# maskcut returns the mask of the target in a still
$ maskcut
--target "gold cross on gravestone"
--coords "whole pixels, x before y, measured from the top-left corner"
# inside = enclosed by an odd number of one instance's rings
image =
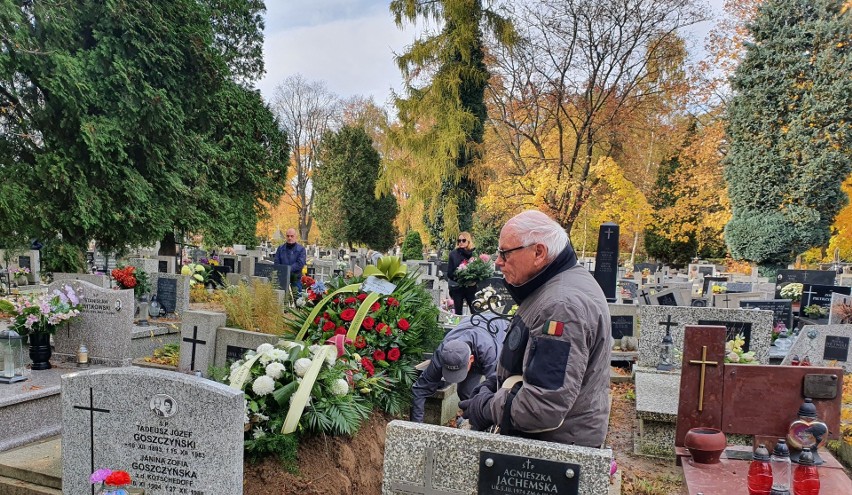
[[[699,399],[698,410],[703,412],[703,397],[704,393],[705,379],[706,365],[711,365],[715,366],[718,365],[718,362],[712,361],[707,361],[707,345],[702,346],[702,357],[701,361],[693,360],[688,361],[691,364],[700,364],[701,366],[700,380],[699,391]]]

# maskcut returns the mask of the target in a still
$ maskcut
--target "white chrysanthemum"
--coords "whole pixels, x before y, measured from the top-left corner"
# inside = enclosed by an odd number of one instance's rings
[[[333,367],[336,362],[337,357],[337,353],[335,352],[329,352],[325,360],[328,366]]]
[[[348,382],[344,379],[337,379],[332,383],[331,388],[332,393],[339,396],[349,394],[349,387]]]
[[[258,439],[262,438],[266,436],[266,434],[260,427],[256,427],[253,431],[253,437],[254,439]]]
[[[257,349],[257,353],[260,354],[266,353],[275,348],[274,347],[273,345],[269,343],[264,343],[260,345],[259,345]]]
[[[315,355],[321,348],[323,346],[318,345],[314,344],[316,345],[311,345],[309,348],[311,355]]]
[[[232,371],[242,366],[243,362],[242,360],[238,360],[233,363],[232,364],[230,368],[231,370]]]
[[[266,366],[265,371],[266,375],[274,379],[279,379],[282,375],[283,371],[285,370],[285,366],[279,362],[272,362]]]
[[[272,377],[265,375],[259,377],[254,381],[252,385],[252,389],[256,394],[260,396],[264,396],[269,394],[273,392],[275,387],[275,382]]]
[[[262,365],[266,365],[273,361],[273,360],[269,353],[264,353],[258,360]]]
[[[269,352],[268,354],[273,361],[286,362],[289,358],[289,353],[284,350],[276,348]]]
[[[311,365],[312,361],[308,358],[299,358],[294,364],[294,371],[299,377],[303,377],[306,373]]]
[[[260,413],[255,413],[254,416],[255,419],[259,421],[267,421],[271,418],[270,417]]]

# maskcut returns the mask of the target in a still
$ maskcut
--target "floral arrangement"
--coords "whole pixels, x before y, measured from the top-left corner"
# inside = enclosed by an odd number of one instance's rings
[[[726,292],[726,286],[724,285],[717,284],[713,284],[711,288],[711,292],[714,294],[722,294]]]
[[[91,484],[102,484],[104,489],[101,493],[104,495],[126,495],[129,493],[123,487],[131,483],[130,475],[125,471],[113,471],[109,469],[97,469],[90,477]]]
[[[808,306],[803,310],[804,314],[810,317],[815,318],[823,318],[828,316],[828,311],[827,309],[815,304],[813,304]]]
[[[790,299],[794,302],[800,302],[803,290],[803,283],[790,283],[781,288],[780,293],[780,297]]]
[[[190,285],[192,286],[197,284],[206,285],[208,274],[205,266],[199,263],[190,263],[182,266],[181,269],[181,275],[190,276]]]
[[[28,276],[31,272],[30,268],[24,267],[18,267],[20,268],[12,269],[11,273],[13,277],[24,277]]]
[[[0,300],[0,310],[13,315],[10,328],[22,335],[45,332],[53,334],[58,324],[79,316],[82,306],[79,296],[70,285],[66,285],[61,289],[56,289],[52,292],[11,301],[4,299]]]
[[[380,380],[368,377],[361,365],[358,355],[349,353],[343,344],[307,346],[303,343],[280,341],[278,345],[264,344],[246,354],[243,359],[233,363],[226,383],[245,392],[245,449],[251,458],[261,458],[270,453],[280,453],[280,445],[288,442],[284,437],[293,433],[327,433],[339,435],[353,435],[372,409],[367,396]]]
[[[726,350],[725,362],[728,363],[751,364],[757,364],[754,351],[743,352],[743,346],[745,342],[743,334],[737,334],[733,339],[726,342],[725,350]]]
[[[145,294],[149,294],[151,290],[151,286],[149,281],[147,272],[143,270],[137,272],[135,266],[130,265],[122,267],[111,270],[111,275],[120,289],[133,289],[136,298]]]
[[[220,260],[218,256],[219,255],[214,255],[210,257],[203,257],[199,259],[199,264],[213,266],[219,266],[220,264]]]
[[[405,273],[389,276],[397,286],[391,295],[363,292],[359,291],[362,278],[348,280],[336,279],[321,285],[311,285],[307,290],[306,305],[291,308],[287,323],[298,339],[314,344],[339,336],[348,340],[345,344],[349,352],[359,355],[361,365],[367,377],[379,377],[387,391],[379,393],[379,389],[373,389],[371,399],[375,405],[391,414],[401,414],[410,405],[410,390],[416,377],[414,366],[422,361],[422,353],[427,349],[434,349],[444,335],[438,324],[438,310],[432,302],[431,295],[418,283],[416,274]],[[381,265],[390,274],[394,273],[393,262]],[[386,260],[395,257],[382,257]]]
[[[494,269],[493,265],[488,254],[480,254],[478,257],[463,261],[456,270],[454,274],[456,282],[463,286],[471,286],[492,276]]]

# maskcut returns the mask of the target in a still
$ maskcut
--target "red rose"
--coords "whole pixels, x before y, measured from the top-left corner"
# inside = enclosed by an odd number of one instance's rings
[[[323,325],[322,330],[326,332],[334,330],[336,326],[334,322],[330,321],[326,321]]]
[[[406,331],[410,328],[410,324],[405,318],[399,320],[397,325],[400,330]]]
[[[384,323],[379,323],[376,328],[377,333],[384,333],[385,330],[388,326]]]
[[[391,326],[386,326],[385,329],[385,335],[390,336],[391,336],[393,332]]]
[[[344,335],[347,333],[347,329],[346,328],[341,326],[342,327],[337,327],[337,329],[335,331],[335,335]]]
[[[365,298],[366,300],[367,294],[365,293],[360,293],[362,294],[358,294],[357,297],[358,301],[364,301]]]
[[[368,330],[372,330],[376,321],[373,318],[368,316],[367,318],[366,316],[362,322],[362,327]]]
[[[317,325],[318,325],[320,321],[320,317],[318,315],[314,320],[314,324]]]
[[[376,361],[384,361],[386,356],[385,355],[384,351],[380,350],[376,350],[373,354],[373,359]]]
[[[310,290],[308,290],[308,300],[310,301],[314,301],[318,298],[317,294]]]
[[[356,314],[356,310],[352,308],[348,308],[346,309],[340,313],[340,318],[345,321],[351,322],[354,318]]]
[[[360,335],[358,335],[355,340],[354,344],[355,348],[360,349],[366,347],[366,340],[364,336]]]
[[[361,364],[364,369],[368,375],[369,376],[373,376],[375,371],[374,365],[373,365],[372,361],[368,358],[364,357],[361,361]]]
[[[339,298],[334,298],[332,301],[333,304],[339,304],[340,301]]]
[[[344,300],[344,304],[353,304],[357,301],[356,298],[352,297],[349,297]]]
[[[116,486],[121,486],[129,484],[131,481],[130,477],[128,473],[124,471],[113,471],[104,481],[105,484]]]
[[[372,304],[370,308],[370,312],[375,312],[379,310],[380,308],[381,307],[379,302],[376,302]]]
[[[387,360],[390,361],[396,361],[400,358],[401,354],[400,349],[395,347],[388,350],[387,355]]]
[[[389,306],[393,306],[394,307],[399,306],[399,301],[392,297],[388,297],[387,301],[387,305]]]

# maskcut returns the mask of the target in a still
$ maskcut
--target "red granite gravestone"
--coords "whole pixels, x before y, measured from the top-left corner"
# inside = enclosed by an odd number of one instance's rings
[[[723,364],[724,366],[726,328],[722,326],[708,326],[686,325],[684,336],[684,347],[675,446],[683,446],[685,436],[689,429],[700,426],[722,430]]]

